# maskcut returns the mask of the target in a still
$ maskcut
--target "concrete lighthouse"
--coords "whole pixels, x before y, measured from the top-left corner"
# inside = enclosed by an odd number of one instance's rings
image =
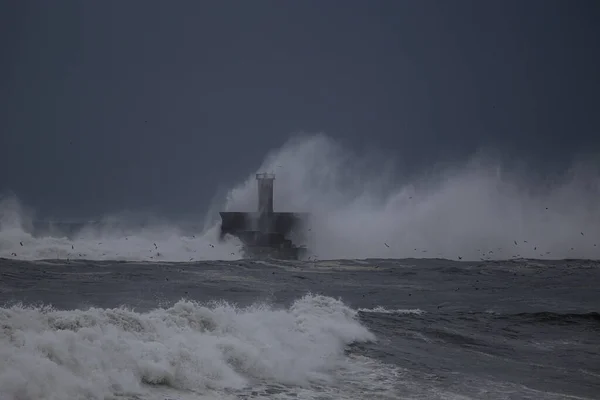
[[[275,212],[273,199],[275,175],[267,173],[258,173],[256,177],[258,189],[258,206],[256,212],[220,212],[221,220],[220,236],[222,240],[227,235],[231,235],[240,239],[244,246],[244,256],[251,258],[259,258],[266,257],[270,258],[297,259],[301,257],[304,250],[303,243],[292,243],[292,236],[296,242],[305,242],[305,237],[308,220],[308,213]]]

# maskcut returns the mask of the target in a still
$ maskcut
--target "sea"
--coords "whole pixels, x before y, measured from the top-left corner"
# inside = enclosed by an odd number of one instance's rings
[[[254,172],[237,183],[223,182],[226,191],[205,212],[187,216],[180,209],[148,214],[135,209],[79,219],[67,205],[59,209],[66,215],[37,211],[10,194],[0,198],[0,400],[142,400],[259,399],[298,400],[391,399],[518,400],[600,399],[600,188],[600,165],[576,164],[563,175],[540,174],[477,156],[463,165],[434,168],[413,177],[393,174],[388,157],[353,152],[325,134],[295,137],[268,154],[256,172],[275,172],[274,207],[277,212],[307,212],[310,216],[306,261],[246,260],[235,237],[220,239],[220,212],[257,210],[257,185]]]
[[[441,259],[383,259],[298,261],[244,260],[171,262],[148,262],[75,259],[25,260],[2,258],[0,264],[0,400],[92,400],[307,399],[322,400],[361,399],[600,399],[600,263],[596,261],[515,259],[506,261],[468,261]]]

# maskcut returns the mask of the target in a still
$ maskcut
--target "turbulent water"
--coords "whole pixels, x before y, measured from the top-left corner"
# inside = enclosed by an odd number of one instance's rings
[[[0,268],[0,384],[0,399],[297,399],[531,399],[600,398],[600,328],[599,263],[579,261],[535,261],[519,260],[478,263],[431,259],[296,262],[256,261],[213,261],[182,263],[151,263],[100,261],[24,261],[1,259]]]
[[[218,211],[253,211],[258,206],[254,172],[211,207],[205,218],[187,217],[178,223],[130,213],[113,214],[90,221],[38,219],[13,196],[0,198],[0,400],[251,399],[600,399],[600,262],[582,260],[600,258],[600,169],[597,162],[578,164],[561,176],[532,177],[529,171],[506,170],[502,165],[479,157],[464,165],[408,179],[394,177],[386,158],[378,154],[363,157],[349,151],[325,135],[297,137],[269,154],[256,172],[275,172],[274,210],[309,213],[311,217],[307,246],[311,262],[240,261],[240,243],[234,238],[218,241]]]

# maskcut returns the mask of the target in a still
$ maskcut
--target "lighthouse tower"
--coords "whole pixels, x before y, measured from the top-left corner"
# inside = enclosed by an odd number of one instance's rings
[[[274,212],[274,185],[275,175],[268,173],[258,173],[256,176],[258,192],[258,206],[255,212],[232,211],[220,212],[221,220],[220,238],[224,238],[227,234],[235,236],[244,244],[244,253],[251,258],[261,257],[266,254],[275,258],[297,259],[304,250],[305,235],[308,218],[308,213]],[[294,240],[300,243],[292,243],[292,235]]]

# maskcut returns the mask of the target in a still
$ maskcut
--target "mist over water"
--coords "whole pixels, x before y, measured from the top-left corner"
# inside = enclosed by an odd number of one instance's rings
[[[308,211],[313,215],[310,250],[320,258],[372,258],[431,257],[477,259],[483,257],[495,259],[517,256],[529,258],[596,258],[600,256],[600,238],[599,177],[597,169],[584,162],[575,166],[563,176],[550,181],[545,177],[528,176],[526,171],[505,172],[499,162],[479,155],[460,166],[437,171],[433,169],[406,181],[394,181],[389,162],[351,153],[325,135],[294,138],[281,148],[268,155],[260,170],[276,173],[274,206],[277,211]],[[232,190],[227,203],[227,210],[255,209],[256,205],[256,184],[252,175],[244,184]]]
[[[178,261],[239,258],[239,241],[232,239],[218,243],[218,210],[251,211],[257,208],[256,172],[276,173],[274,206],[276,211],[308,212],[312,215],[308,254],[321,259],[344,258],[376,258],[435,257],[464,260],[522,258],[600,258],[600,182],[597,165],[581,162],[559,177],[535,176],[525,169],[507,171],[499,160],[479,154],[461,165],[431,169],[411,178],[394,176],[393,161],[376,154],[356,154],[324,134],[293,137],[280,148],[269,153],[260,168],[250,173],[245,181],[233,186],[223,204],[211,208],[206,221],[199,221],[197,232],[193,234],[174,223],[159,221],[140,227],[113,216],[99,224],[85,227],[70,238],[54,232],[43,235],[32,235],[31,213],[25,212],[15,197],[5,197],[0,204],[0,257],[25,259],[68,258]]]
[[[142,222],[139,217],[126,214],[108,216],[92,223],[81,223],[81,227],[70,234],[60,225],[55,226],[51,224],[39,232],[34,232],[33,216],[25,212],[16,198],[11,196],[0,200],[0,257],[31,260],[44,259],[128,260],[133,261],[167,261],[232,260],[239,259],[239,243],[235,238],[222,243],[218,242],[218,226],[214,224],[204,229],[200,228],[195,232],[171,222],[154,218],[146,219]]]

